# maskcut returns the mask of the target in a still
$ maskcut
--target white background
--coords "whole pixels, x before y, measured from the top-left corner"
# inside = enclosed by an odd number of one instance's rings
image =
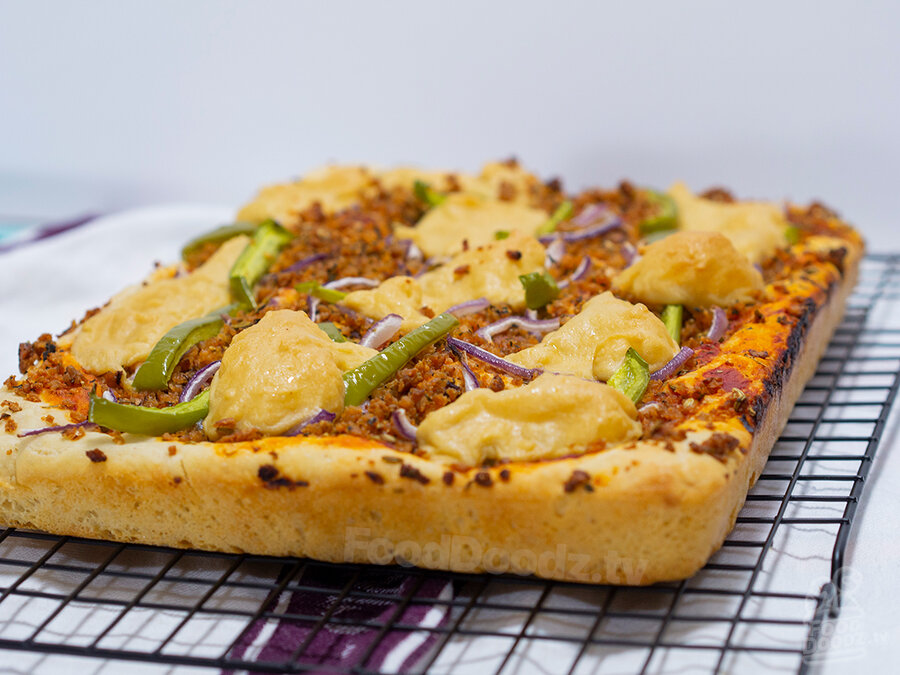
[[[261,182],[286,178],[326,161],[408,162],[471,169],[486,159],[514,155],[546,176],[561,175],[572,188],[588,184],[612,184],[622,177],[662,186],[681,177],[697,188],[724,183],[742,196],[826,200],[868,233],[874,247],[893,246],[900,156],[900,4],[888,2],[483,2],[460,0],[452,3],[402,2],[26,2],[0,2],[0,213],[50,215],[178,200],[233,203],[247,199]]]
[[[559,2],[349,3],[254,2],[0,2],[0,215],[45,218],[176,201],[236,204],[250,197],[259,183],[291,177],[325,161],[406,162],[471,169],[486,159],[513,155],[545,176],[561,175],[569,187],[614,183],[622,177],[661,187],[681,177],[697,189],[722,183],[742,196],[825,200],[862,229],[874,250],[900,250],[895,222],[900,164],[900,5],[888,2],[618,3]],[[896,563],[899,461],[886,461],[888,447],[898,445],[888,435],[851,543],[850,562],[862,569],[858,604],[892,636],[887,644],[871,645],[862,663],[831,663],[828,672],[884,666],[898,637]]]

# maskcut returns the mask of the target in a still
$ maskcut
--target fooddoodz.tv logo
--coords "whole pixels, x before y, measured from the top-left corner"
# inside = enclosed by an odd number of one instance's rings
[[[840,610],[838,616],[833,617],[827,612],[818,629],[809,636],[804,650],[803,661],[809,664],[815,663],[859,660],[865,656],[868,644],[878,639],[878,635],[867,630],[864,611],[859,604],[856,591],[860,588],[859,574],[848,568],[844,568],[834,575],[835,580],[840,580]],[[817,585],[814,595],[818,595],[821,585]]]

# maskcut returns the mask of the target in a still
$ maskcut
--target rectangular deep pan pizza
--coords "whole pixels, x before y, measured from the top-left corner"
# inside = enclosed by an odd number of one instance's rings
[[[566,195],[558,181],[543,182],[513,162],[488,164],[479,175],[334,166],[292,183],[268,187],[228,225],[186,244],[182,262],[156,270],[142,285],[124,291],[58,336],[44,335],[20,346],[20,375],[8,378],[0,395],[0,523],[56,533],[178,547],[456,570],[531,573],[547,578],[636,585],[685,578],[699,569],[722,543],[841,316],[864,248],[858,235],[828,209],[736,200],[721,188],[696,196],[679,183],[664,193],[629,185]]]

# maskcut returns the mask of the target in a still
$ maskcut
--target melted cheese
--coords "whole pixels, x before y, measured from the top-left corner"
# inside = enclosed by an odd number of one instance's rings
[[[422,289],[418,279],[406,276],[391,277],[373,289],[350,292],[340,303],[371,319],[379,319],[391,313],[397,314],[403,318],[402,330],[407,331],[425,323],[430,319],[420,311],[425,305]]]
[[[739,253],[725,235],[709,232],[678,232],[648,246],[641,259],[618,275],[613,282],[613,288],[644,302],[656,304],[680,304],[702,307],[717,305],[726,306],[751,299],[754,292],[762,289],[764,284],[760,272],[752,266],[747,258]]]
[[[385,170],[376,170],[361,166],[348,166],[332,165],[309,172],[300,179],[290,183],[276,184],[264,187],[253,200],[239,210],[237,220],[249,222],[261,222],[269,217],[285,225],[296,224],[300,213],[317,202],[326,213],[339,211],[355,204],[367,194],[374,194],[376,177],[385,188],[405,187],[411,188],[416,180],[422,180],[439,191],[450,189],[449,172],[430,171],[409,167],[401,167]],[[500,163],[489,163],[484,166],[479,176],[461,173],[453,174],[456,184],[464,191],[472,193],[473,197],[495,200],[503,182],[514,188],[514,201],[527,203],[539,180],[534,175],[519,168]],[[508,211],[500,220],[516,220],[522,216],[517,211]],[[444,255],[454,253],[460,249],[461,239],[453,249],[432,254],[422,247],[429,255]],[[473,245],[485,242],[470,240]],[[495,229],[512,229],[498,225]]]
[[[440,460],[478,467],[487,459],[507,459],[515,461],[531,461],[582,452],[592,443],[599,441],[615,442],[638,438],[641,432],[634,405],[628,397],[607,385],[578,378],[547,373],[527,385],[497,392],[482,388],[467,392],[452,403],[427,415],[418,429],[417,438],[420,447]]]
[[[119,370],[143,360],[162,336],[173,327],[190,319],[201,316],[230,303],[228,279],[230,269],[249,241],[249,237],[241,236],[225,242],[209,260],[190,274],[182,277],[156,279],[144,285],[127,290],[114,297],[108,305],[84,323],[73,340],[71,350],[73,356],[87,370],[96,373]]]
[[[495,304],[507,304],[517,308],[524,308],[525,294],[519,276],[544,269],[545,249],[535,237],[512,232],[506,240],[494,241],[455,256],[446,264],[419,277],[419,283],[430,306],[438,312],[467,300],[484,297]]]
[[[271,185],[262,189],[253,201],[241,208],[237,217],[238,221],[259,222],[271,218],[284,225],[290,225],[297,222],[300,213],[318,201],[325,212],[335,212],[357,203],[365,192],[372,187],[374,178],[372,173],[364,167],[354,166],[329,166],[309,173],[300,180],[291,183]]]
[[[463,248],[463,242],[467,241],[470,249],[493,242],[497,231],[519,232],[523,234],[534,236],[539,226],[549,218],[546,212],[517,203],[500,201],[476,192],[450,194],[443,203],[430,209],[415,227],[396,226],[394,232],[397,237],[411,239],[427,256],[443,256],[455,254]]]
[[[208,437],[214,439],[218,436],[216,421],[235,420],[231,427],[241,431],[258,430],[269,435],[281,434],[310,418],[321,409],[338,414],[343,410],[345,389],[342,378],[343,373],[375,355],[376,351],[350,342],[334,343],[304,312],[287,310],[269,311],[257,324],[237,334],[223,355],[222,363],[211,384],[209,413],[204,424]]]
[[[387,189],[399,188],[401,187],[411,189],[416,181],[423,181],[438,192],[444,192],[450,188],[448,177],[452,174],[460,185],[468,185],[473,181],[470,176],[463,174],[448,172],[426,170],[415,167],[396,167],[396,168],[379,171],[377,175],[381,185]]]
[[[684,183],[676,183],[667,191],[678,207],[679,228],[688,231],[706,231],[717,232],[727,237],[738,251],[747,257],[753,263],[760,263],[788,244],[786,230],[788,224],[781,207],[777,204],[760,202],[721,203],[694,196]]]
[[[396,313],[404,318],[403,330],[408,330],[424,323],[429,319],[420,309],[427,307],[438,313],[463,302],[483,297],[495,304],[506,304],[518,309],[524,308],[525,298],[524,289],[519,279],[520,275],[543,269],[545,250],[535,238],[513,232],[506,240],[492,241],[487,245],[459,254],[440,267],[417,278],[395,277],[387,280],[374,289],[350,292],[341,303],[371,318],[380,318],[390,313]]]
[[[529,204],[533,193],[541,181],[533,174],[524,170],[518,166],[510,166],[506,163],[492,162],[484,165],[479,176],[470,182],[468,186],[463,182],[463,189],[479,193],[493,199],[498,198],[502,184],[513,188],[514,193],[511,201],[523,204]]]
[[[662,321],[643,305],[633,305],[606,292],[593,298],[583,306],[582,311],[557,330],[547,334],[538,345],[523,350],[507,357],[509,361],[531,368],[539,368],[558,373],[566,373],[590,379],[608,380],[621,365],[629,347],[634,348],[648,364],[652,373],[661,368],[678,352],[678,346],[669,335]]]

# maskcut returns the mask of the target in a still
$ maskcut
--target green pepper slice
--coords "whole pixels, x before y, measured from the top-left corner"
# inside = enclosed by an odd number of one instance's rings
[[[446,195],[440,193],[433,189],[425,182],[420,180],[416,180],[413,187],[413,191],[416,198],[432,207],[440,204],[446,199]]]
[[[506,239],[510,236],[510,232],[505,230],[499,230],[494,233],[495,240],[502,240]]]
[[[343,375],[345,387],[345,405],[351,406],[363,403],[371,393],[376,388],[395,374],[412,358],[431,343],[447,334],[459,324],[458,318],[448,313],[443,313],[400,338],[373,357]]]
[[[165,408],[155,408],[116,403],[91,394],[88,420],[106,428],[118,431],[151,436],[156,436],[181,430],[190,426],[206,417],[209,409],[209,388],[190,400]]]
[[[664,239],[672,234],[676,233],[676,230],[663,230],[656,232],[652,232],[648,234],[643,236],[643,242],[648,245]]]
[[[667,305],[662,312],[661,318],[668,332],[676,344],[680,345],[680,341],[683,317],[683,305]]]
[[[784,233],[789,244],[794,245],[798,244],[800,240],[800,231],[798,227],[794,226],[787,226]]]
[[[300,292],[318,298],[327,302],[334,303],[341,301],[347,296],[347,293],[338,290],[326,288],[318,282],[312,281],[307,282],[302,282],[295,285],[295,289]]]
[[[206,244],[211,243],[219,244],[239,235],[253,235],[257,229],[258,225],[251,223],[233,223],[235,224],[224,225],[211,231],[201,235],[189,241],[182,249],[181,255],[183,260],[187,260],[189,256],[196,252]]]
[[[566,200],[559,205],[554,211],[548,220],[541,224],[536,231],[536,235],[545,235],[554,232],[557,226],[564,220],[568,219],[572,215],[574,207],[571,201]]]
[[[235,262],[229,274],[229,280],[232,297],[243,305],[252,308],[256,308],[256,301],[253,287],[269,268],[277,255],[293,237],[291,233],[272,220],[265,220],[255,232],[253,238]]]
[[[677,207],[673,199],[669,195],[652,190],[646,191],[649,200],[658,206],[658,211],[655,215],[645,219],[640,223],[639,228],[642,234],[649,234],[662,231],[673,230],[677,228]]]
[[[176,366],[187,351],[194,345],[217,335],[223,324],[222,314],[229,314],[241,307],[237,302],[203,316],[184,322],[171,329],[157,342],[144,362],[136,371],[132,383],[134,388],[141,391],[166,389]]]
[[[642,397],[650,381],[650,376],[648,364],[642,358],[633,348],[629,348],[622,364],[609,380],[607,384],[617,389],[629,397],[636,404]]]
[[[322,322],[317,324],[319,328],[325,332],[333,342],[340,343],[347,342],[347,340],[338,328],[333,322]]]
[[[525,298],[527,307],[534,310],[545,306],[557,298],[560,294],[560,290],[554,279],[545,271],[540,272],[534,272],[524,275],[520,275],[519,279],[525,290]]]

